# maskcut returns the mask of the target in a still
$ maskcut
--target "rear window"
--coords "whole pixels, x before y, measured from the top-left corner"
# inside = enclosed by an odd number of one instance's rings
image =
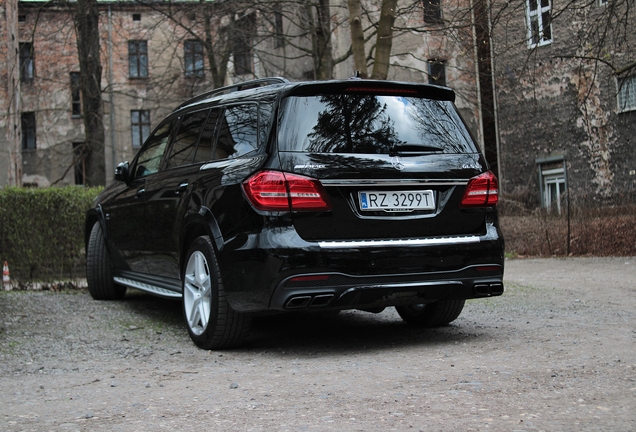
[[[404,149],[408,152],[427,153],[477,153],[471,136],[451,101],[439,101],[415,97],[356,94],[335,94],[333,95],[301,96],[286,97],[283,102],[279,126],[279,150],[286,151],[321,153],[345,153],[390,154],[399,149]]]

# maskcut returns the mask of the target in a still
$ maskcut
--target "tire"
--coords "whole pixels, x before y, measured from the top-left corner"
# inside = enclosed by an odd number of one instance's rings
[[[465,304],[465,300],[440,300],[429,304],[420,304],[404,306],[396,306],[395,308],[402,319],[408,324],[421,327],[434,327],[447,325],[458,317],[461,313]]]
[[[115,284],[113,277],[113,266],[105,241],[102,229],[100,223],[95,223],[92,228],[87,248],[86,261],[86,272],[88,288],[90,295],[96,300],[115,300],[122,299],[126,292],[126,287]]]
[[[183,309],[186,326],[192,340],[199,348],[211,350],[233,348],[238,346],[244,342],[248,335],[252,316],[234,311],[226,300],[224,288],[217,261],[212,244],[208,236],[203,236],[197,238],[192,244],[186,256],[186,262],[183,278]]]

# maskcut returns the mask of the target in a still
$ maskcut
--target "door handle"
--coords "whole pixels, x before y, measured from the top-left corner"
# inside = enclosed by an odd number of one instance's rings
[[[145,187],[141,187],[143,188],[138,189],[135,195],[136,198],[138,198],[145,193]]]
[[[177,195],[186,190],[189,184],[188,182],[183,182],[179,184],[179,185],[174,191]]]

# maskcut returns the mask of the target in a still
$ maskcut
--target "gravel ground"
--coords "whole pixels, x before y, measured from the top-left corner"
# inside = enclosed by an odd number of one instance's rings
[[[509,259],[506,269],[506,292],[502,297],[469,301],[462,315],[451,326],[435,329],[416,329],[405,326],[391,307],[379,315],[349,310],[332,319],[308,314],[256,318],[252,337],[243,349],[219,352],[199,350],[190,341],[181,319],[180,303],[131,292],[121,302],[96,302],[83,290],[62,292],[0,292],[0,431],[95,431],[106,430],[143,431],[182,430],[294,431],[481,430],[510,431],[635,431],[636,423],[636,258]]]

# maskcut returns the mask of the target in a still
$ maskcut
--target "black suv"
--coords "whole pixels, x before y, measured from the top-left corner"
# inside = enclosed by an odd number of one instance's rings
[[[114,182],[99,195],[86,217],[87,276],[90,294],[96,299],[119,299],[128,286],[166,297],[182,298],[185,321],[192,340],[203,349],[235,347],[245,339],[254,313],[269,311],[334,311],[353,309],[378,312],[391,305],[407,323],[422,326],[446,325],[460,315],[466,299],[502,295],[503,289],[504,243],[497,220],[498,186],[493,175],[454,106],[455,93],[447,88],[418,84],[354,79],[337,81],[292,83],[280,78],[266,78],[216,90],[188,100],[158,125],[133,160],[118,165]]]

